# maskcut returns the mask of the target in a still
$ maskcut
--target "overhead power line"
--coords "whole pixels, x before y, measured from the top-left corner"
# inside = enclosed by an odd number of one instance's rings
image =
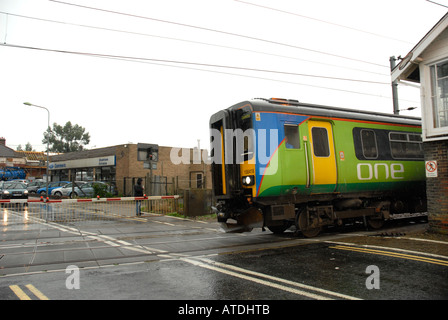
[[[0,13],[4,14],[8,17],[11,16],[28,19],[46,22],[61,24],[79,27],[99,30],[113,32],[129,34],[140,36],[144,36],[189,43],[200,45],[209,46],[240,51],[253,53],[300,61],[333,67],[365,73],[378,75],[386,77],[390,77],[390,73],[383,73],[370,71],[362,69],[344,66],[328,63],[299,58],[298,57],[288,56],[266,52],[241,48],[210,43],[208,42],[197,41],[179,38],[169,37],[153,34],[123,30],[82,24],[73,23],[55,20],[47,19],[16,14],[8,12],[0,11]],[[6,43],[6,38],[4,42]]]
[[[391,100],[391,97],[363,92],[321,86],[301,83],[276,79],[261,77],[239,74],[225,72],[213,70],[201,69],[178,65],[171,65],[163,64],[160,62],[171,63],[176,63],[172,61],[156,59],[142,58],[138,58],[112,55],[100,54],[81,52],[51,49],[42,48],[8,44],[4,44],[0,43],[0,46],[15,48],[26,49],[41,51],[60,53],[79,55],[100,58],[119,60],[152,64],[160,66],[180,68],[192,70],[222,74],[243,77],[264,80],[279,82],[324,89],[343,92],[364,95],[383,98]],[[416,101],[403,100],[402,101],[414,102]],[[203,64],[196,64],[198,65],[207,66]]]
[[[382,38],[392,40],[409,44],[413,44],[410,42],[395,38],[386,36],[372,32],[352,27],[346,26],[341,24],[335,23],[320,19],[315,18],[292,12],[271,7],[266,6],[245,1],[239,0],[234,0],[234,1],[249,5],[250,5],[266,9],[282,13],[292,15],[311,20],[342,28],[344,28],[349,30],[358,32]]]
[[[214,29],[203,27],[182,23],[160,19],[149,17],[126,13],[116,11],[93,7],[70,3],[57,0],[48,0],[57,3],[93,10],[104,12],[136,18],[149,20],[191,28],[217,33],[238,37],[262,42],[283,46],[307,51],[338,58],[347,60],[354,61],[385,68],[389,68],[389,66],[376,63],[369,61],[362,60],[317,50],[307,48],[285,43],[240,34]]]
[[[446,8],[448,8],[448,6],[444,5],[434,1],[428,0],[425,1],[441,6],[442,6]]]
[[[390,83],[386,82],[371,81],[367,80],[336,77],[290,72],[264,69],[260,69],[245,67],[230,66],[226,65],[211,64],[195,62],[172,60],[150,58],[125,56],[106,54],[93,53],[81,52],[70,51],[51,49],[32,47],[12,45],[7,46],[22,48],[46,51],[65,53],[77,54],[110,58],[116,58],[130,60],[136,60],[156,62],[167,63],[190,65],[205,67],[208,67],[248,71],[270,73],[297,76],[317,78],[332,80],[347,81],[360,83],[364,83],[386,85],[390,85]]]

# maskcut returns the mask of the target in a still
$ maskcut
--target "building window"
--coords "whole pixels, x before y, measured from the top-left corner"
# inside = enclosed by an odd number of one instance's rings
[[[434,128],[448,127],[448,61],[445,61],[434,65],[430,67],[431,75],[431,90],[433,110],[433,124]]]
[[[197,175],[196,173],[196,177],[197,187],[198,189],[202,189],[203,187],[203,175],[202,173],[198,173]]]

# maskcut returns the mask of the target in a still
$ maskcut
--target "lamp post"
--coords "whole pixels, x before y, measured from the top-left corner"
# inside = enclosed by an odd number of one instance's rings
[[[49,171],[48,173],[49,167],[49,137],[47,137],[47,152],[46,171],[46,195],[48,198],[48,187]],[[40,106],[32,104],[28,102],[24,102],[24,105],[31,106],[39,108],[44,109],[47,111],[48,115],[48,129],[50,126],[50,111],[45,107]]]

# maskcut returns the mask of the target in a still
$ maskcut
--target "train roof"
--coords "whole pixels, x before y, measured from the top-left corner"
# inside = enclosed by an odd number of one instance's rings
[[[421,126],[421,118],[415,117],[368,111],[319,105],[304,103],[302,103],[296,100],[278,99],[274,98],[268,99],[260,98],[256,98],[252,100],[241,102],[229,108],[231,110],[237,110],[247,105],[251,106],[252,111],[257,112],[273,112],[286,113],[335,118],[351,119],[355,120],[381,122],[403,124],[408,125]]]

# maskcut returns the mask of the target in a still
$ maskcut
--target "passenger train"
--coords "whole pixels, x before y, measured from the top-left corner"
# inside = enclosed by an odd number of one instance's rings
[[[213,194],[216,200],[215,210],[219,220],[230,230],[250,231],[254,227],[266,227],[274,233],[282,233],[294,224],[307,237],[317,236],[325,226],[342,224],[346,220],[361,219],[372,228],[381,228],[385,220],[398,213],[426,212],[425,175],[421,134],[420,118],[308,104],[293,100],[271,98],[245,101],[215,113],[210,119]]]

